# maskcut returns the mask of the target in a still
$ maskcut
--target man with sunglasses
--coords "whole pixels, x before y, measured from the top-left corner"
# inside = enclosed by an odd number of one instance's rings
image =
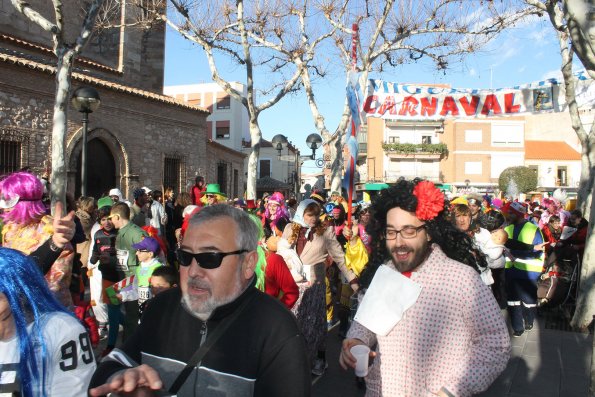
[[[274,299],[255,288],[255,267],[257,263],[258,228],[249,215],[238,209],[225,205],[207,206],[191,218],[178,254],[180,266],[180,287],[165,291],[154,298],[144,314],[137,332],[121,349],[116,349],[102,361],[91,383],[90,396],[97,396],[112,392],[134,392],[138,395],[150,395],[151,390],[184,396],[214,395],[229,396],[310,396],[311,377],[303,338],[291,313]],[[191,363],[185,372],[188,376],[175,382],[195,353],[199,364]],[[206,353],[199,355],[201,345]],[[182,384],[177,390],[175,384]]]
[[[366,378],[367,396],[470,396],[486,389],[505,368],[510,354],[510,340],[504,320],[490,291],[480,278],[476,266],[485,267],[485,260],[468,235],[458,230],[449,222],[443,193],[430,182],[417,179],[413,181],[401,180],[394,186],[382,191],[372,204],[371,212],[375,219],[372,239],[374,246],[368,267],[360,277],[363,288],[375,272],[344,342],[339,362],[344,369],[355,366],[356,360],[350,349],[356,345],[366,345],[375,350],[370,356],[375,357]]]

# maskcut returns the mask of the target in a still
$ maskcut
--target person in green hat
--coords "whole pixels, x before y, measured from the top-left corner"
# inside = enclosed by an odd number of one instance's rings
[[[205,206],[211,206],[220,203],[224,203],[228,197],[220,191],[220,184],[207,184],[206,189],[203,196],[201,200]]]

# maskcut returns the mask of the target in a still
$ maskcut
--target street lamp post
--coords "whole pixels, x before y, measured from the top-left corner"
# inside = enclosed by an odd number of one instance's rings
[[[312,150],[312,155],[300,156],[298,151],[296,157],[296,167],[298,170],[301,165],[301,160],[315,160],[316,150],[321,147],[322,140],[321,136],[315,133],[311,133],[306,139],[306,143],[308,147]],[[271,142],[275,150],[277,150],[278,155],[277,158],[280,159],[283,148],[289,143],[287,137],[282,134],[277,134],[272,138]],[[301,183],[301,177],[299,173],[296,175],[298,188]]]
[[[306,142],[308,147],[312,150],[312,154],[310,158],[312,160],[316,159],[315,158],[315,154],[317,149],[320,148],[320,144],[322,143],[322,139],[321,136],[315,133],[312,133],[307,137]]]
[[[83,86],[76,89],[73,93],[71,101],[74,108],[83,114],[82,125],[83,123],[82,140],[81,165],[81,195],[86,197],[87,193],[87,144],[88,120],[88,114],[97,110],[101,102],[97,90],[92,87],[87,86]]]
[[[273,146],[277,151],[278,155],[277,154],[277,159],[280,161],[283,148],[288,144],[288,141],[286,137],[282,134],[277,134],[272,138],[271,142]]]

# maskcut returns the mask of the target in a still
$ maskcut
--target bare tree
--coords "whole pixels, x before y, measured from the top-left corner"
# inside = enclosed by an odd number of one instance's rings
[[[85,9],[84,16],[78,35],[73,38],[67,37],[66,31],[71,29],[65,16],[65,7],[62,0],[51,0],[54,16],[53,21],[43,16],[39,10],[35,10],[26,0],[11,0],[12,4],[18,12],[40,27],[52,37],[53,51],[56,57],[56,85],[52,132],[52,146],[51,155],[52,167],[50,180],[51,184],[51,191],[52,209],[56,202],[60,201],[65,205],[66,189],[66,171],[64,150],[66,146],[67,118],[69,94],[71,86],[71,75],[75,59],[82,51],[92,34],[96,18],[104,0],[92,0]],[[81,7],[80,2],[69,2],[70,7]]]
[[[320,6],[326,19],[335,29],[335,45],[340,57],[344,71],[355,70],[360,73],[359,84],[365,89],[369,74],[373,72],[382,73],[387,70],[418,62],[425,58],[434,63],[436,69],[445,73],[454,62],[462,60],[468,54],[477,52],[500,32],[532,12],[526,7],[519,7],[515,0],[506,0],[497,2],[470,0],[409,1],[401,0],[366,0],[363,4],[364,8],[358,8],[350,4],[362,5],[361,2],[350,1],[347,5],[330,0],[325,0]],[[310,67],[302,73],[302,80],[317,129],[331,146],[332,172],[331,190],[339,190],[342,171],[341,148],[344,134],[349,124],[350,112],[346,101],[339,124],[331,135],[316,103],[315,88],[310,82],[310,77],[318,73],[317,69]],[[351,49],[353,32],[352,23],[358,23],[357,61],[354,67]],[[353,15],[351,22],[345,19],[345,15]]]
[[[578,196],[578,205],[582,210],[585,218],[590,220],[589,225],[588,237],[583,259],[580,278],[580,288],[576,310],[572,322],[573,327],[582,329],[587,327],[593,320],[595,313],[595,241],[592,230],[595,219],[595,212],[592,207],[593,203],[592,196],[595,183],[595,123],[591,123],[590,131],[586,131],[579,112],[576,95],[576,88],[577,80],[573,70],[573,59],[574,53],[580,59],[589,75],[595,78],[595,56],[593,50],[595,42],[595,36],[589,33],[588,16],[594,14],[595,10],[590,10],[587,1],[575,0],[548,0],[544,1],[534,0],[525,0],[526,3],[534,7],[548,17],[557,35],[561,57],[561,69],[565,94],[566,105],[570,115],[572,127],[576,133],[582,145],[581,160],[581,175]]]
[[[263,2],[248,2],[248,8],[243,0],[229,1],[216,1],[169,0],[173,8],[169,14],[164,13],[160,16],[168,25],[184,37],[202,47],[207,58],[213,80],[220,85],[225,92],[244,106],[248,114],[251,148],[248,165],[247,198],[256,198],[256,174],[262,135],[258,119],[261,112],[275,105],[286,95],[299,89],[298,81],[303,67],[299,61],[291,62],[281,59],[262,43],[276,37],[276,44],[282,46],[288,42],[295,44],[291,56],[296,60],[304,50],[295,40],[297,36],[292,33],[292,27],[300,24],[290,2],[277,1]],[[245,78],[246,94],[239,91],[224,77],[218,62],[222,57],[242,71]]]

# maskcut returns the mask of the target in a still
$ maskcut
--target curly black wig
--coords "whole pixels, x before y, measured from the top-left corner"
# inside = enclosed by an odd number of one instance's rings
[[[415,212],[418,204],[417,198],[413,193],[415,186],[423,180],[417,178],[412,181],[401,179],[394,185],[384,190],[374,199],[370,210],[372,218],[366,230],[372,236],[373,246],[369,262],[361,275],[360,280],[363,287],[368,287],[378,267],[390,259],[390,254],[387,250],[383,233],[386,228],[387,211],[397,207],[410,212]],[[448,257],[452,259],[474,268],[479,272],[479,268],[485,268],[487,265],[485,257],[475,245],[473,239],[465,233],[460,231],[450,222],[449,203],[445,198],[444,209],[433,219],[426,222],[426,229],[433,243],[437,244]]]

